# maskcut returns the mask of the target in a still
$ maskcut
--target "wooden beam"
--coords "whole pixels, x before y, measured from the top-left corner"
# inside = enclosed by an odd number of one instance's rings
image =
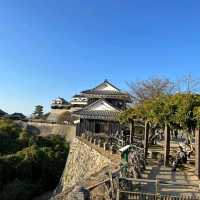
[[[195,173],[198,178],[199,180],[200,178],[200,130],[198,127],[195,131]]]
[[[147,158],[148,152],[148,146],[149,132],[149,122],[147,121],[145,121],[145,126],[144,141],[144,154],[145,158]]]
[[[164,134],[165,138],[164,145],[164,166],[168,166],[169,165],[169,161],[170,147],[170,128],[168,124],[166,124],[165,127]]]

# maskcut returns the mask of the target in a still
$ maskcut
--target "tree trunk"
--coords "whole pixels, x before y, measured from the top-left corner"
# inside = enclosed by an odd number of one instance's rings
[[[149,133],[149,122],[145,121],[145,127],[144,142],[144,150],[145,160],[147,158],[148,154],[148,147]]]
[[[170,128],[168,124],[166,124],[165,127],[164,134],[165,134],[164,149],[164,166],[168,166],[169,165],[169,161],[170,147]]]
[[[200,178],[200,129],[198,129],[200,128],[196,129],[195,134],[195,173],[197,176],[199,180]]]
[[[192,139],[191,138],[192,134],[192,130],[190,129],[189,128],[186,135],[187,137],[187,141],[188,145],[192,143]]]

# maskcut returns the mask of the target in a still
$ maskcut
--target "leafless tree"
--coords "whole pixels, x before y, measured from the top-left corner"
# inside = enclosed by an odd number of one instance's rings
[[[169,94],[174,92],[175,87],[174,83],[167,78],[155,77],[145,80],[141,80],[127,83],[130,89],[130,92],[133,98],[133,100],[135,103],[140,102],[145,100],[154,98],[162,94]]]
[[[196,93],[200,91],[200,79],[198,78],[196,78],[190,74],[186,74],[188,75],[185,75],[176,81],[177,92],[183,93],[181,92],[192,93]]]

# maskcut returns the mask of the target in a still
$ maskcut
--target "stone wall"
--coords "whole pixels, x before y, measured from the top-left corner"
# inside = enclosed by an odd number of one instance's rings
[[[30,133],[38,135],[44,136],[44,137],[52,134],[56,135],[60,135],[66,137],[66,139],[70,142],[75,138],[76,132],[76,127],[74,125],[56,124],[47,123],[33,122],[27,122],[25,127]]]
[[[51,109],[49,116],[47,117],[47,121],[52,122],[58,122],[61,115],[67,112],[70,112],[66,109]]]
[[[94,174],[99,172],[104,168],[111,165],[111,160],[101,154],[93,148],[88,145],[77,138],[75,138],[71,144],[70,147],[70,151],[66,165],[63,175],[62,180],[62,189],[63,191],[77,184],[79,184]]]

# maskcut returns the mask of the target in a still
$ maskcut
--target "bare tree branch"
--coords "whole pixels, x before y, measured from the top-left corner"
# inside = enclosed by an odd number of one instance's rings
[[[176,85],[177,85],[178,92],[191,93],[196,93],[200,91],[200,80],[199,78],[195,78],[190,74],[188,74],[184,76],[176,81]]]
[[[173,93],[175,88],[175,84],[167,78],[154,77],[146,80],[141,80],[127,83],[130,89],[130,92],[133,97],[134,102],[140,102],[145,100],[154,98],[162,94],[169,94]]]

